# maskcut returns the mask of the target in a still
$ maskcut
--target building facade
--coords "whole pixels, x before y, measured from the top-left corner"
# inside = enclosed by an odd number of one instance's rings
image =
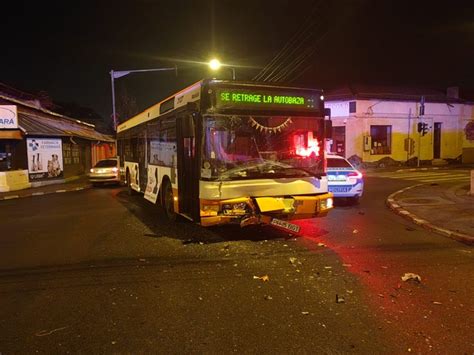
[[[93,125],[52,112],[42,107],[37,103],[9,96],[0,92],[0,192],[15,190],[47,184],[63,182],[86,174],[96,161],[116,155],[115,142],[113,137],[99,133],[95,130]]]
[[[338,90],[333,90],[326,93],[326,108],[330,108],[333,125],[333,135],[330,150],[355,162],[367,165],[381,166],[407,164],[417,164],[418,158],[422,164],[441,164],[454,161],[474,164],[474,116],[472,103],[460,98],[455,87],[445,93],[435,90],[424,90],[404,88],[370,87],[346,87]]]

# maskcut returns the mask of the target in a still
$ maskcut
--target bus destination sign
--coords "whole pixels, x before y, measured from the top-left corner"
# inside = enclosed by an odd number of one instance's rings
[[[316,95],[312,95],[297,93],[285,93],[273,91],[264,91],[257,90],[253,91],[234,89],[220,89],[216,89],[216,108],[237,108],[260,109],[280,109],[284,108],[288,109],[305,110],[313,110],[318,109],[318,100]]]

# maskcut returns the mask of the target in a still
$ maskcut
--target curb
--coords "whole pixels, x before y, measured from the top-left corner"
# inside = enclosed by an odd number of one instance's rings
[[[56,193],[61,193],[79,191],[91,188],[92,187],[91,183],[86,185],[72,188],[68,189],[60,189],[52,191],[42,192],[33,192],[23,195],[5,195],[7,196],[0,197],[0,201],[7,200],[23,198],[31,197],[40,196]]]
[[[453,231],[437,226],[426,220],[421,218],[405,209],[400,206],[395,199],[395,195],[396,196],[408,190],[421,186],[426,184],[416,184],[403,189],[397,191],[389,195],[386,200],[386,205],[394,212],[399,215],[424,228],[430,231],[434,232],[463,243],[471,245],[474,245],[474,237],[466,234]]]
[[[403,169],[399,169],[395,171],[397,173],[402,172],[406,172],[406,171],[410,172],[415,171],[421,171],[434,170],[447,169],[449,168],[441,167],[428,167],[430,168],[424,167],[426,168],[415,168]]]

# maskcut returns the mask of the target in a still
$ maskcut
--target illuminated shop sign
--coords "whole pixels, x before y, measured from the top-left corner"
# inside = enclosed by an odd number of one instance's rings
[[[230,89],[216,89],[216,108],[234,108],[257,109],[280,109],[284,108],[300,110],[309,110],[313,111],[319,109],[319,100],[317,95],[303,94],[299,92],[295,93],[281,92],[265,90],[252,90]]]
[[[15,105],[0,105],[0,129],[14,129],[18,128],[17,106]]]

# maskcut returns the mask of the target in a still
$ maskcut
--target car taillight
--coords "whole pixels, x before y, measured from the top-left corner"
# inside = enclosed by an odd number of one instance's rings
[[[361,172],[355,171],[357,172],[352,172],[347,175],[350,178],[362,179],[363,176]]]

